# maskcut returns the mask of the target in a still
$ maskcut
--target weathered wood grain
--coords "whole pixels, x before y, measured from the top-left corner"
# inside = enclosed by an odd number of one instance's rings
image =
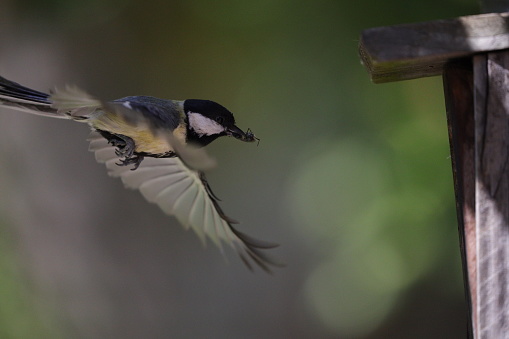
[[[474,82],[476,158],[476,207],[477,267],[477,305],[474,305],[477,316],[477,325],[476,338],[509,338],[509,170],[509,98],[507,94],[509,86],[509,51],[482,54],[474,57]]]
[[[374,28],[364,30],[361,35],[359,49],[360,56],[370,75],[373,82],[378,83],[418,78],[443,74],[444,64],[449,60],[469,56],[476,53],[493,51],[509,48],[509,13],[492,13],[452,19]]]

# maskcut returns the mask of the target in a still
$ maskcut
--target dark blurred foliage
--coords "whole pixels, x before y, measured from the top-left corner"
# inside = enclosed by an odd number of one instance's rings
[[[240,1],[146,1],[0,0],[0,75],[43,91],[69,82],[105,99],[140,94],[176,99],[203,98],[218,101],[233,111],[240,128],[250,128],[262,139],[259,148],[225,138],[207,148],[220,164],[208,177],[230,215],[242,221],[242,231],[282,244],[273,254],[289,264],[271,276],[246,270],[231,251],[226,251],[227,263],[212,245],[204,249],[193,234],[111,178],[86,150],[87,127],[76,123],[41,118],[3,109],[0,114],[0,338],[465,338],[466,318],[442,86],[440,77],[380,85],[372,84],[357,55],[358,36],[364,28],[447,18],[477,13],[477,4],[465,0],[399,1],[298,1],[282,0]]]

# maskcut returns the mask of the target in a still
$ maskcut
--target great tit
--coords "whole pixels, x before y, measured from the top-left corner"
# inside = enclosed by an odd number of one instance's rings
[[[210,159],[200,149],[219,137],[227,135],[249,143],[259,139],[249,130],[245,133],[236,126],[233,113],[214,101],[193,99],[181,100],[168,100],[145,96],[131,96],[107,102],[101,101],[75,87],[56,89],[49,94],[37,91],[0,77],[0,105],[38,115],[55,118],[68,119],[88,124],[92,130],[89,149],[94,152],[97,161],[106,165],[109,175],[120,178],[126,187],[139,190],[148,201],[157,204],[166,214],[175,216],[185,228],[192,228],[204,243],[207,237],[221,248],[223,242],[232,246],[238,253],[243,262],[252,270],[252,263],[271,273],[271,266],[281,266],[261,251],[278,245],[257,240],[237,230],[232,225],[237,222],[226,216],[219,204],[219,200],[210,188],[203,170],[210,167]]]

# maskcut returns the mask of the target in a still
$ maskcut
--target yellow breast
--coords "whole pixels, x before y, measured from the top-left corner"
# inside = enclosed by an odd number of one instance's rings
[[[106,113],[91,123],[92,127],[98,129],[106,131],[113,134],[123,135],[132,138],[135,144],[135,152],[154,154],[162,154],[174,151],[174,149],[170,143],[175,139],[179,143],[186,144],[186,126],[182,118],[182,123],[176,129],[168,133],[172,133],[172,137],[168,138],[163,130],[153,132],[149,127],[144,124],[136,126],[126,122],[122,117],[115,115]]]

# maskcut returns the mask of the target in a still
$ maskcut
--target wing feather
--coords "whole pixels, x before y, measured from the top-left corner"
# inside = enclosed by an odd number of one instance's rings
[[[194,200],[189,213],[189,219],[190,225],[206,225],[206,206],[205,200],[201,191],[197,190]],[[201,240],[202,244],[206,245],[206,235],[205,228],[193,227],[193,230]],[[219,242],[219,247],[221,247]]]
[[[174,215],[182,222],[181,217],[175,213],[176,209],[176,204],[179,199],[183,197],[190,188],[192,184],[189,180],[183,179],[171,184],[171,186],[166,187],[157,197],[153,202],[157,204],[165,213],[170,215]],[[183,223],[184,228],[188,228],[187,223]]]
[[[271,266],[282,266],[260,250],[272,248],[278,246],[255,239],[235,229],[232,224],[237,222],[226,216],[219,204],[219,200],[212,191],[203,173],[187,167],[183,161],[177,157],[171,158],[145,158],[138,168],[133,171],[130,167],[116,165],[119,160],[114,147],[109,145],[105,139],[97,133],[93,132],[90,137],[90,150],[94,152],[97,161],[106,165],[109,175],[120,178],[126,187],[139,190],[148,201],[157,204],[166,214],[173,215],[186,229],[191,228],[204,244],[207,237],[222,250],[222,243],[226,243],[237,251],[241,259],[249,269],[253,269],[253,263],[269,273],[271,272]]]
[[[174,197],[176,200],[191,184],[186,177],[183,177],[181,173],[177,173],[153,178],[141,184],[138,188],[143,195],[149,202],[158,203],[164,199]],[[171,209],[167,211],[171,214]],[[172,204],[176,201],[172,200]]]
[[[209,237],[222,251],[223,249],[221,245],[220,237],[218,234],[216,225],[221,222],[217,217],[219,216],[214,212],[213,208],[210,203],[205,203],[204,220],[204,231]],[[202,192],[203,197],[205,202],[207,198],[206,193]]]
[[[191,226],[191,220],[190,216],[194,201],[197,195],[198,188],[190,182],[186,182],[187,186],[182,193],[178,195],[173,204],[172,213],[176,216],[186,229]],[[162,196],[158,203],[161,205],[166,205],[168,200],[166,196]]]
[[[135,189],[139,189],[141,185],[148,181],[152,179],[156,179],[165,176],[170,175],[174,172],[169,172],[169,168],[164,166],[158,166],[160,167],[146,168],[139,168],[135,171],[126,172],[123,176],[125,177],[124,181],[129,188]]]

